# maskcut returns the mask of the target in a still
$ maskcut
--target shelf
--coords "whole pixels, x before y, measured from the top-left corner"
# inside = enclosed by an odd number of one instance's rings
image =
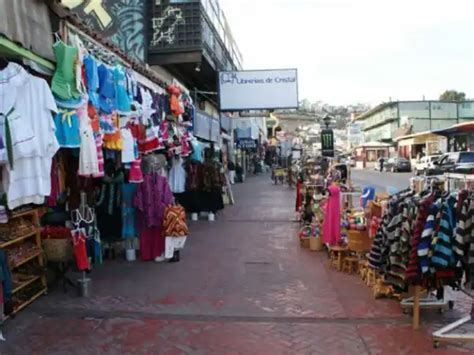
[[[26,216],[30,216],[35,213],[36,213],[36,209],[31,209],[23,211],[15,212],[14,212],[9,215],[9,219],[14,219]]]
[[[12,293],[16,293],[23,289],[24,288],[30,285],[36,281],[41,279],[41,276],[36,276],[30,280],[24,282],[15,288],[13,289]]]
[[[14,309],[13,314],[15,314],[17,313],[32,303],[41,296],[47,292],[47,289],[45,288],[32,297],[27,301],[26,301],[16,308]]]
[[[24,264],[36,258],[42,254],[42,251],[39,251],[34,254],[14,265],[9,268],[14,269],[19,267]]]
[[[36,235],[39,231],[37,228],[35,231],[32,231],[27,234],[23,236],[10,241],[4,242],[0,244],[0,249],[5,248],[9,246],[17,243],[24,240]]]

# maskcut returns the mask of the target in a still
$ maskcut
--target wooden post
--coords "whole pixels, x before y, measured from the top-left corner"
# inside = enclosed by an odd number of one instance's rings
[[[413,305],[413,328],[414,330],[418,330],[420,325],[420,298],[421,286],[416,285],[415,287],[414,285]]]

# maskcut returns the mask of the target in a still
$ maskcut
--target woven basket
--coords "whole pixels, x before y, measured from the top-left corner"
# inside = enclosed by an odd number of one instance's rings
[[[310,245],[310,237],[301,237],[300,240],[300,244],[302,248],[304,248],[309,249]]]
[[[72,243],[70,239],[44,239],[42,242],[44,252],[48,261],[53,262],[67,262],[73,260],[73,250]]]
[[[320,251],[324,250],[324,245],[322,241],[321,237],[310,237],[309,248],[312,251]]]

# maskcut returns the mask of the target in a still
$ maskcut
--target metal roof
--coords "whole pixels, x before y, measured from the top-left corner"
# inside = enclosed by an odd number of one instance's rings
[[[474,121],[469,122],[461,123],[460,123],[453,126],[449,128],[432,131],[433,134],[447,136],[458,133],[474,133]]]
[[[24,48],[28,49],[45,59],[54,60],[53,49],[52,51],[53,41],[52,29],[48,6],[43,1],[23,0],[0,0],[0,34],[12,41],[19,44]]]

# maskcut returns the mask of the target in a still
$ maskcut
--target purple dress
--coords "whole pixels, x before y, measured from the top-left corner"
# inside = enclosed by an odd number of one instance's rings
[[[162,255],[165,249],[165,239],[162,233],[162,226],[165,208],[174,202],[174,198],[169,186],[167,179],[157,173],[144,175],[144,181],[138,187],[134,200],[134,204],[137,209],[137,223],[140,235],[140,245],[141,257],[143,261],[150,261]]]

